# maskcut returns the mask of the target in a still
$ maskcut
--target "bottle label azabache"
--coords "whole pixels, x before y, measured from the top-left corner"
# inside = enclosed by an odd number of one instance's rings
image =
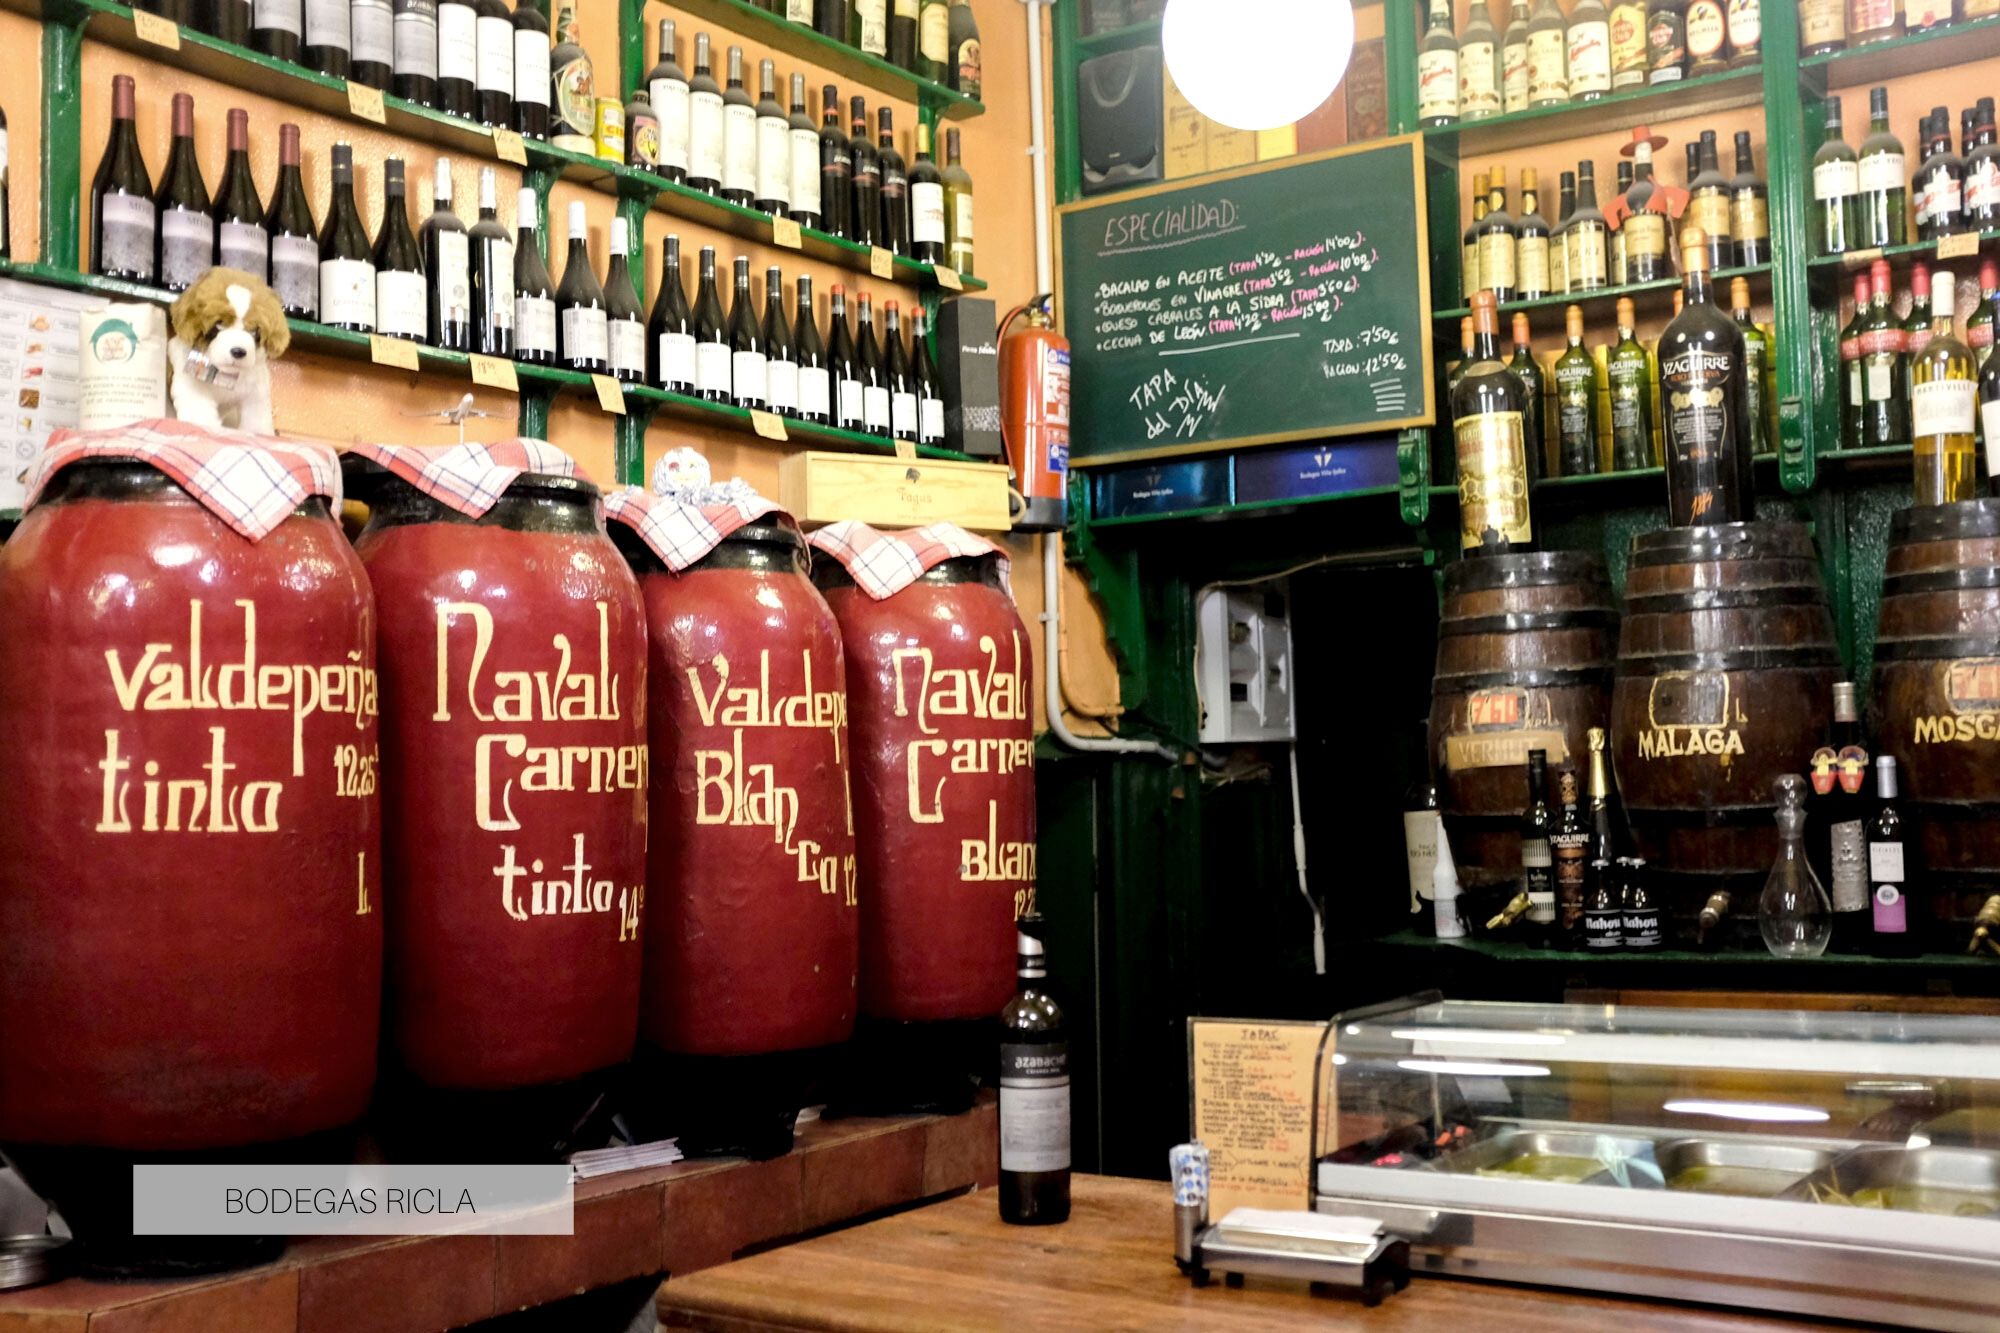
[[[1070,1168],[1070,1084],[1067,1043],[1031,1044],[1003,1042],[1000,1048],[999,1089],[1000,1170],[1012,1172],[1046,1172]]]
[[[667,332],[659,335],[659,361],[662,379],[669,385],[694,386],[697,382],[695,342],[691,334],[679,332]]]
[[[375,297],[374,266],[369,260],[327,259],[319,262],[319,293],[320,319],[326,323],[373,328]]]
[[[556,351],[556,310],[554,301],[548,297],[519,295],[515,299],[515,330],[517,351],[552,354]]]
[[[1454,423],[1460,497],[1462,541],[1466,548],[1481,546],[1483,533],[1490,530],[1511,543],[1527,543],[1532,535],[1525,464],[1524,418],[1520,412],[1471,413]]]
[[[1858,912],[1867,908],[1869,893],[1869,862],[1863,823],[1859,819],[1832,824],[1830,831],[1830,887],[1833,910],[1837,912]]]
[[[209,215],[184,209],[170,208],[161,216],[160,272],[157,278],[163,286],[182,288],[192,285],[211,265],[214,248],[214,221]]]
[[[218,241],[221,265],[262,277],[269,267],[269,237],[262,227],[255,224],[225,220],[220,226]]]
[[[1972,435],[1975,429],[1976,385],[1972,379],[1935,379],[1924,383],[1912,384],[1910,392],[1912,433],[1919,438],[1943,435]]]
[[[470,251],[468,235],[464,232],[446,229],[436,232],[436,271],[431,276],[437,287],[440,311],[446,321],[458,324],[469,324],[471,315]]]
[[[271,241],[270,265],[271,284],[283,307],[290,311],[318,311],[318,248],[312,240],[297,236],[276,236]]]
[[[427,298],[424,276],[419,273],[404,271],[381,271],[376,274],[376,329],[379,333],[422,339],[427,335]]]
[[[575,307],[561,313],[564,356],[571,361],[589,360],[602,363],[608,362],[609,354],[607,316],[602,308]]]
[[[643,377],[646,369],[645,346],[645,330],[642,324],[633,320],[622,319],[608,321],[608,360],[613,373],[628,373]]]

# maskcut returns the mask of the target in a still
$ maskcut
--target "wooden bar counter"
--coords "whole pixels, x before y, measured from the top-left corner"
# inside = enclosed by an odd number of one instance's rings
[[[994,1193],[977,1191],[666,1282],[658,1305],[664,1327],[736,1333],[758,1330],[929,1333],[938,1330],[1272,1330],[1365,1330],[1369,1333],[1471,1333],[1478,1331],[1606,1333],[1792,1333],[1825,1325],[1710,1309],[1458,1280],[1420,1278],[1373,1310],[1341,1295],[1313,1295],[1303,1283],[1250,1279],[1243,1288],[1195,1287],[1173,1265],[1170,1193],[1165,1183],[1079,1175],[1074,1181],[1072,1219],[1056,1227],[1013,1227],[1000,1223]]]

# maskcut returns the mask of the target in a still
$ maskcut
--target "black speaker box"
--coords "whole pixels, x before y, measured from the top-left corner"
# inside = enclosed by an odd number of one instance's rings
[[[1164,151],[1161,48],[1154,45],[1093,57],[1077,66],[1079,142],[1082,192],[1088,196],[1162,179]]]

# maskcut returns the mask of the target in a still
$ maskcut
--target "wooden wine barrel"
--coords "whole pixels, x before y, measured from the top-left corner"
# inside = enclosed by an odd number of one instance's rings
[[[1836,635],[1811,534],[1802,523],[1741,522],[1655,530],[1633,538],[1612,703],[1612,756],[1617,782],[1639,853],[1667,875],[1694,877],[1697,891],[1740,876],[1750,880],[1768,874],[1777,850],[1773,782],[1781,773],[1803,773],[1830,726],[1832,686],[1843,674]],[[1738,896],[1737,910],[1754,909],[1754,898]]]
[[[1908,508],[1893,517],[1877,639],[1873,680],[1878,746],[1897,760],[1902,802],[1917,818],[1925,879],[1937,918],[1967,924],[2000,878],[2000,497],[1951,504]]]
[[[1527,753],[1544,749],[1551,771],[1566,761],[1587,766],[1587,731],[1607,724],[1617,613],[1603,558],[1594,552],[1545,552],[1463,559],[1447,568],[1429,724],[1430,753],[1438,778],[1441,809],[1463,886],[1481,889],[1519,876],[1519,824],[1524,810]]]

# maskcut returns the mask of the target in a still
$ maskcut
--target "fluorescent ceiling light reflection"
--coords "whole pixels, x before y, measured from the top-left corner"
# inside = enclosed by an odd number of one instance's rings
[[[1494,1030],[1417,1028],[1391,1030],[1390,1036],[1397,1039],[1438,1044],[1498,1045],[1528,1046],[1559,1046],[1565,1044],[1566,1038],[1558,1034]]]
[[[1822,1123],[1830,1120],[1830,1113],[1817,1108],[1779,1104],[1694,1100],[1676,1100],[1664,1104],[1663,1109],[1671,1113],[1707,1116],[1770,1123]]]
[[[1397,1061],[1398,1067],[1409,1071],[1468,1076],[1515,1077],[1535,1077],[1548,1076],[1551,1072],[1549,1068],[1535,1065],[1489,1062],[1446,1060],[1405,1059]]]

